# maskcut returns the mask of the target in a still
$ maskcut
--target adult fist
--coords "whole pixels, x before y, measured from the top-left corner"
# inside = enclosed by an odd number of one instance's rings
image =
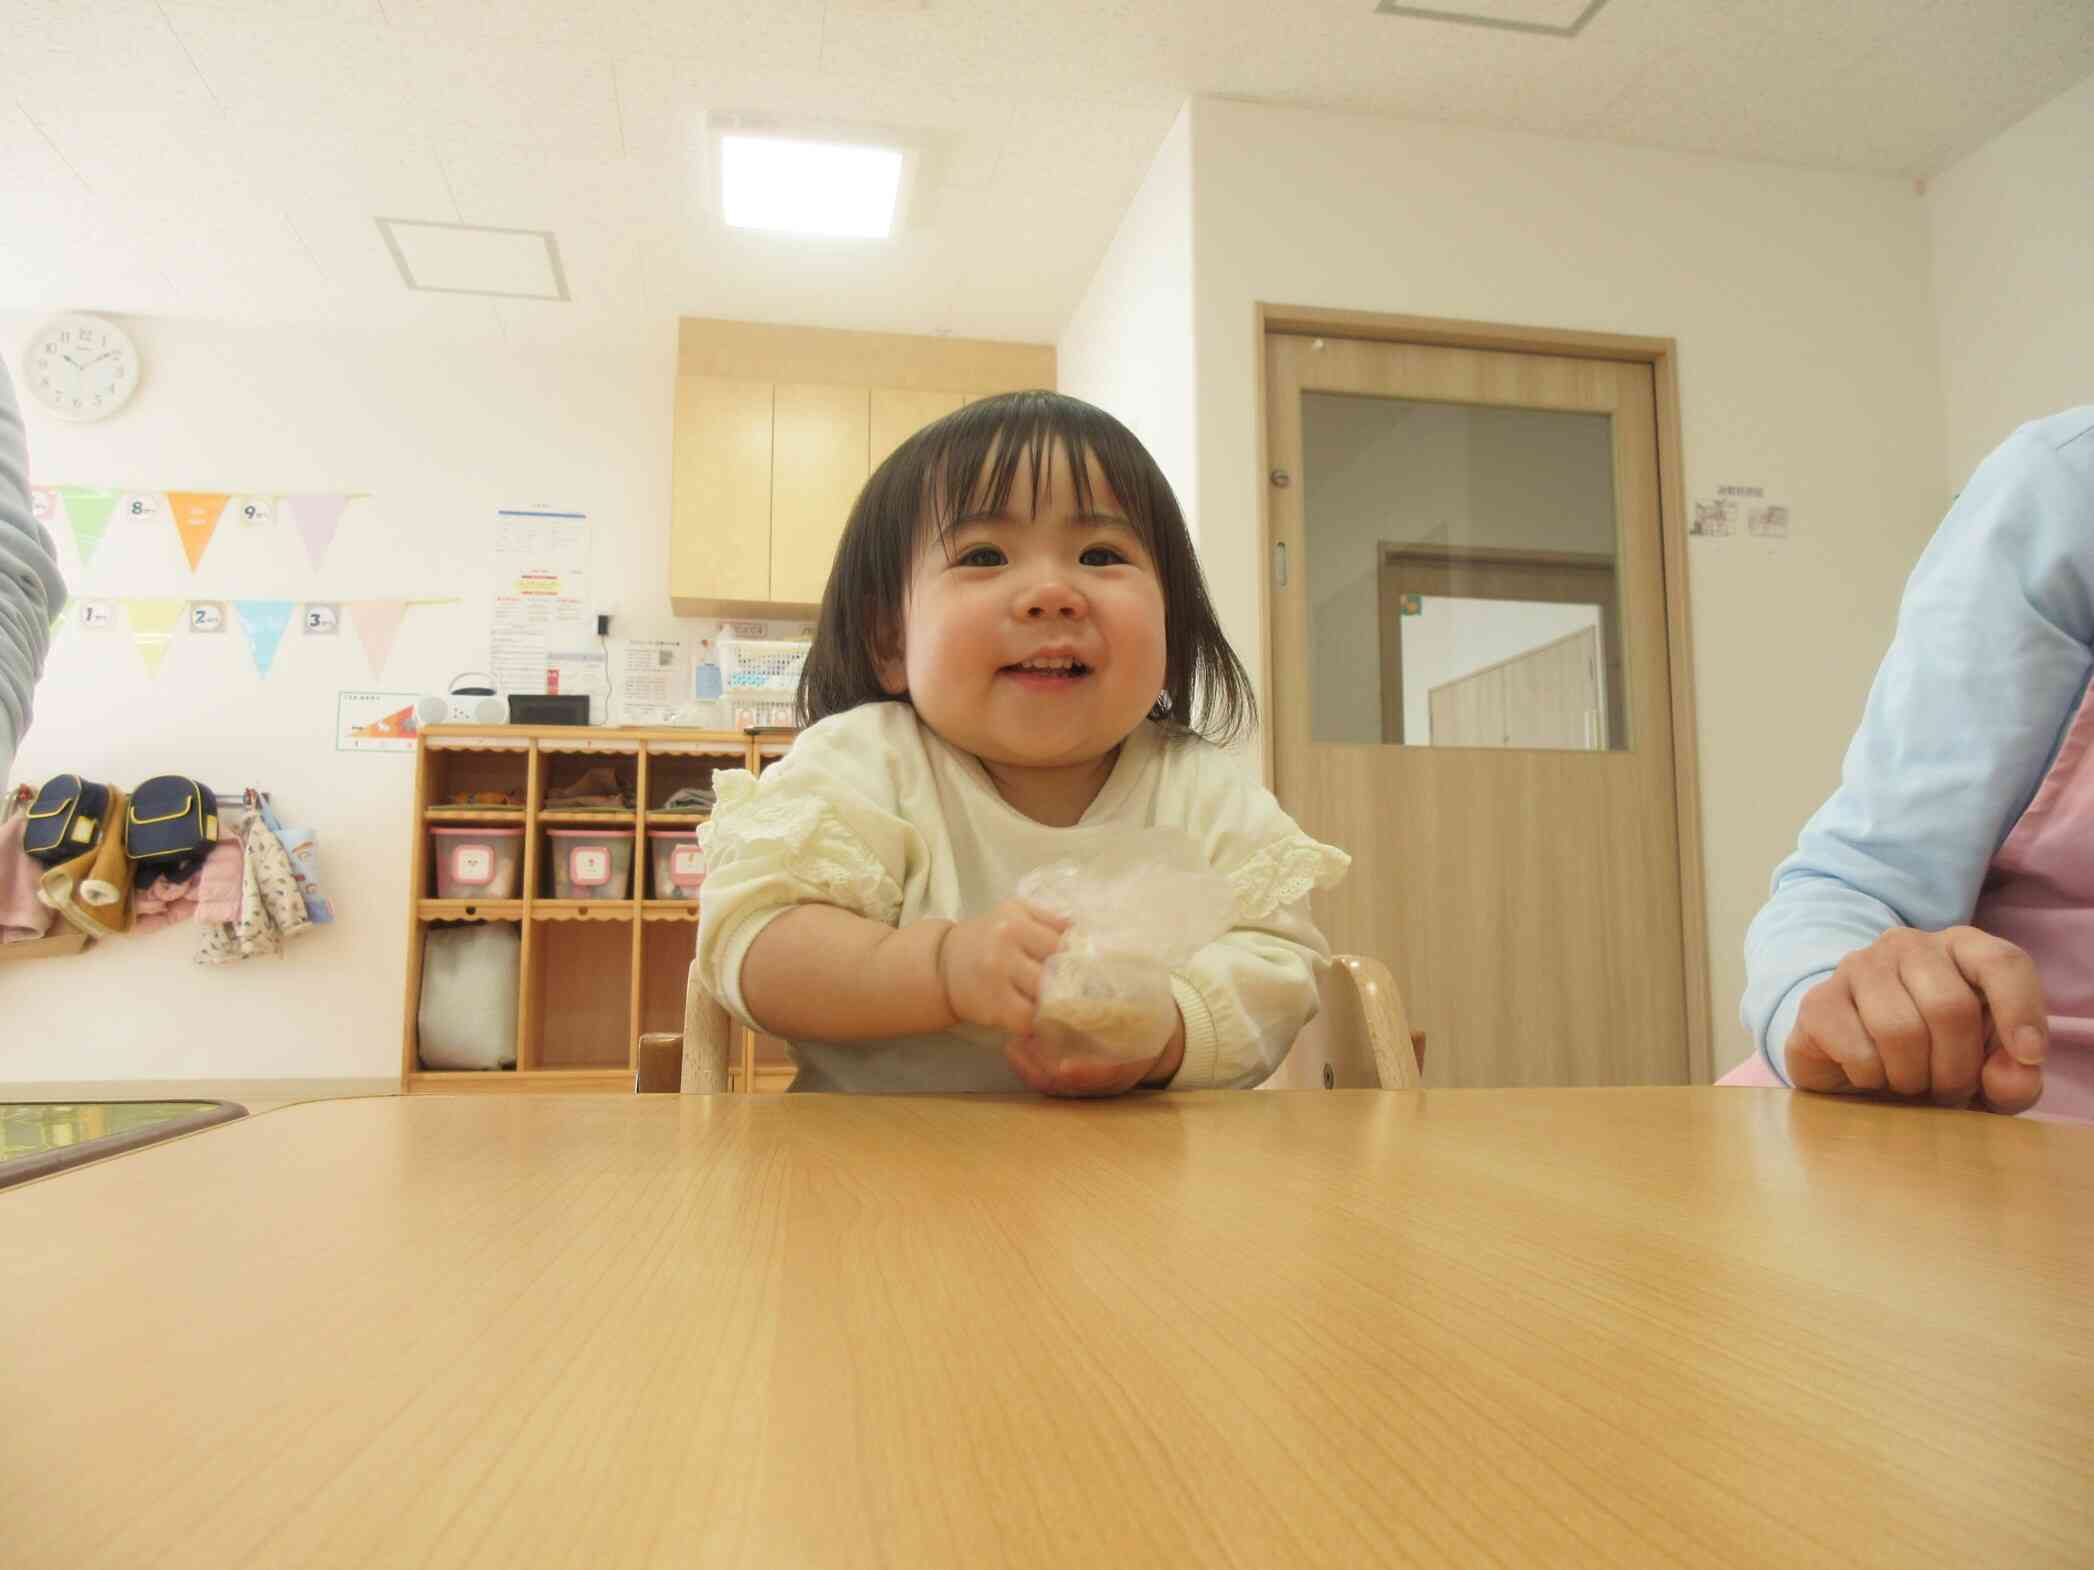
[[[1788,1077],[1797,1089],[1929,1099],[1939,1105],[2017,1114],[2035,1103],[2043,1090],[2041,1066],[2048,1043],[2048,1019],[2041,981],[2030,957],[2016,945],[1964,925],[1934,933],[1895,927],[1871,944],[1846,956],[1832,975],[1806,993],[1784,1050]]]

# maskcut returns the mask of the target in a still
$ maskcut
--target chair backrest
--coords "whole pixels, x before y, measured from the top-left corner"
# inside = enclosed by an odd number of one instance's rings
[[[1364,956],[1336,955],[1322,980],[1319,1015],[1306,1026],[1267,1086],[1278,1089],[1415,1089],[1422,1083],[1415,1043],[1395,980],[1381,962]]]
[[[1320,985],[1320,1013],[1299,1036],[1268,1085],[1274,1088],[1351,1088],[1412,1089],[1420,1085],[1419,1059],[1397,985],[1385,966],[1370,957],[1335,955]],[[698,982],[694,963],[688,985],[680,1090],[688,1094],[723,1093],[728,1087],[728,1067],[734,1034],[730,1015]]]
[[[719,1094],[728,1090],[728,1066],[735,1033],[729,1012],[701,985],[694,960],[688,977],[680,1091],[686,1094]]]

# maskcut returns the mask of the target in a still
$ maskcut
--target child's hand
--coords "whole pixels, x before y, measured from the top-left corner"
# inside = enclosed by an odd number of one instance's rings
[[[1834,974],[1806,993],[1784,1051],[1788,1077],[1797,1089],[1926,1097],[1939,1105],[2015,1113],[2032,1106],[2043,1092],[2041,1064],[2048,1039],[2048,1019],[2041,981],[2029,956],[2013,944],[1967,926],[1931,933],[1898,927],[1842,960]]]
[[[1056,951],[1068,922],[1019,900],[1011,898],[980,917],[953,924],[938,952],[938,972],[948,1006],[957,1020],[1022,1036],[1032,1029],[1045,961]]]
[[[1175,1074],[1183,1057],[1184,1029],[1181,1017],[1162,1053],[1155,1058],[1132,1061],[1066,1054],[1039,1037],[1030,1034],[1014,1036],[1005,1045],[1006,1060],[1030,1089],[1041,1094],[1069,1097],[1105,1097],[1123,1094],[1150,1080],[1162,1084]]]

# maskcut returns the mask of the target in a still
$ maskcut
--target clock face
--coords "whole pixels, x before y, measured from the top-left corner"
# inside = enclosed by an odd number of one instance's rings
[[[82,421],[104,418],[123,408],[137,388],[141,365],[139,353],[129,337],[113,323],[89,315],[71,314],[51,318],[32,336],[24,355],[24,383],[30,395],[47,411],[61,418]]]

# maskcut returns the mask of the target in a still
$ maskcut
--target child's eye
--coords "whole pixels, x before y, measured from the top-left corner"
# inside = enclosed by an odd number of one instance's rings
[[[1003,553],[999,548],[988,545],[977,545],[966,550],[954,559],[954,566],[975,567],[990,567],[1003,565],[1005,560]]]
[[[1126,563],[1128,559],[1125,554],[1113,547],[1104,545],[1095,545],[1085,549],[1079,558],[1082,564],[1090,566],[1106,566]]]

